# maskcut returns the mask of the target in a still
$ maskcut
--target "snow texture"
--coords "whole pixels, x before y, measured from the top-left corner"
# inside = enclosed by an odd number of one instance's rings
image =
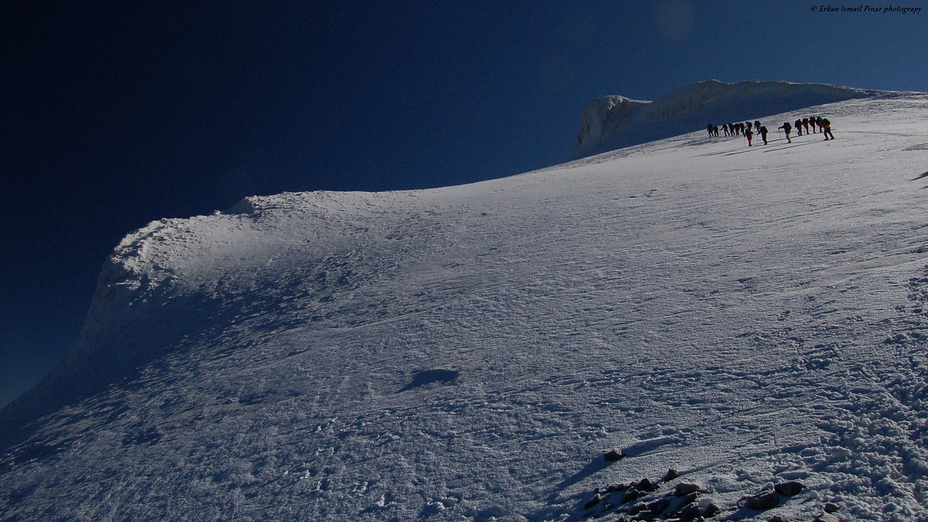
[[[817,114],[830,118],[836,140],[825,142],[818,133],[747,148],[742,138],[709,138],[703,129],[504,179],[436,190],[380,193],[294,193],[248,198],[226,213],[155,222],[125,237],[106,263],[82,337],[57,373],[0,412],[0,520],[579,520],[589,515],[632,518],[629,512],[661,517],[689,505],[720,520],[813,520],[827,509],[842,520],[928,520],[928,229],[924,217],[928,164],[928,96],[911,93],[870,93],[848,100],[775,115],[765,125]],[[637,499],[623,504],[617,493],[634,481]],[[795,481],[804,486],[793,496],[770,496]],[[625,458],[607,462],[603,453],[618,447]],[[668,100],[662,118],[687,106]],[[810,86],[801,98],[815,98],[820,87]],[[772,497],[774,508],[749,509]]]

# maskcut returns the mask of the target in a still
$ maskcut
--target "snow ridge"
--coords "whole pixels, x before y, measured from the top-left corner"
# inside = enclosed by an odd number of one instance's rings
[[[688,86],[652,102],[632,100],[619,96],[608,96],[594,100],[583,108],[581,127],[572,157],[576,159],[615,149],[703,129],[708,122],[717,125],[729,122],[750,121],[773,114],[855,98],[878,95],[876,91],[821,84],[800,84],[781,81],[750,81],[734,83],[724,83],[717,80],[708,80]]]
[[[258,196],[246,198],[224,213],[189,218],[157,220],[126,236],[105,261],[84,327],[75,346],[51,375],[3,409],[0,427],[0,449],[29,435],[18,430],[34,419],[84,397],[94,395],[115,384],[137,378],[137,369],[157,358],[189,346],[196,335],[207,336],[213,333],[215,324],[234,320],[242,311],[233,312],[230,303],[241,302],[240,292],[275,284],[277,265],[300,257],[296,267],[306,263],[332,262],[332,252],[355,225],[345,220],[346,215],[359,219],[383,197],[375,194],[317,192],[301,194],[286,193],[270,197]],[[281,223],[300,231],[298,239],[290,239],[288,229],[279,229]],[[258,300],[248,306],[257,308]]]

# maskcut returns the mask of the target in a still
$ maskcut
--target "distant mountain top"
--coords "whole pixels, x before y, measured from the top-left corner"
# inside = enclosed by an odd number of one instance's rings
[[[747,81],[727,84],[714,79],[687,86],[655,101],[634,100],[621,96],[605,96],[592,101],[583,107],[581,127],[572,157],[574,159],[698,130],[710,123],[717,124],[742,121],[752,121],[765,116],[856,98],[878,95],[883,91],[866,90],[833,85],[792,83],[783,81]]]

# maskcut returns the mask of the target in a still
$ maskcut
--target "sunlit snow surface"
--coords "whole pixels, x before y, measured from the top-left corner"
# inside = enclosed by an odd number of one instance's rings
[[[928,336],[928,97],[911,94],[848,101],[765,119],[772,143],[748,148],[742,138],[709,138],[701,131],[506,179],[422,192],[289,194],[252,198],[225,214],[157,222],[125,238],[104,271],[86,330],[68,365],[45,386],[18,402],[20,410],[74,393],[80,398],[31,425],[31,438],[8,449],[0,464],[0,520],[576,520],[596,487],[646,478],[656,481],[673,467],[723,510],[716,519],[814,518],[831,501],[845,520],[915,520],[928,518]],[[789,478],[808,487],[766,513],[743,508],[742,498]],[[784,141],[773,128],[814,113],[829,117],[837,140],[824,142],[820,133]],[[629,448],[628,457],[610,464],[601,455],[611,448]]]

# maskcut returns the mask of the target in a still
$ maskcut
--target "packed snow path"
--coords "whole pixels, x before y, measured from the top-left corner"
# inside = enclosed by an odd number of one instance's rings
[[[776,514],[810,520],[833,502],[844,520],[928,520],[928,363],[925,352],[928,329],[928,99],[919,94],[848,101],[765,119],[768,129],[813,113],[830,117],[837,140],[823,143],[820,133],[748,148],[741,138],[706,138],[704,130],[506,179],[438,190],[384,193],[310,193],[251,198],[225,214],[154,223],[124,239],[105,269],[84,336],[70,362],[47,386],[85,391],[82,397],[35,423],[30,439],[15,446],[0,460],[0,519],[95,520],[575,520],[590,512],[584,505],[598,486],[647,478],[656,481],[673,467],[722,509],[717,519],[767,519]],[[807,488],[768,512],[745,509],[743,498],[784,480],[800,480]],[[601,455],[611,448],[626,448],[626,458],[610,464]],[[38,391],[19,403],[38,405],[52,395]],[[138,362],[143,370],[120,377]]]

